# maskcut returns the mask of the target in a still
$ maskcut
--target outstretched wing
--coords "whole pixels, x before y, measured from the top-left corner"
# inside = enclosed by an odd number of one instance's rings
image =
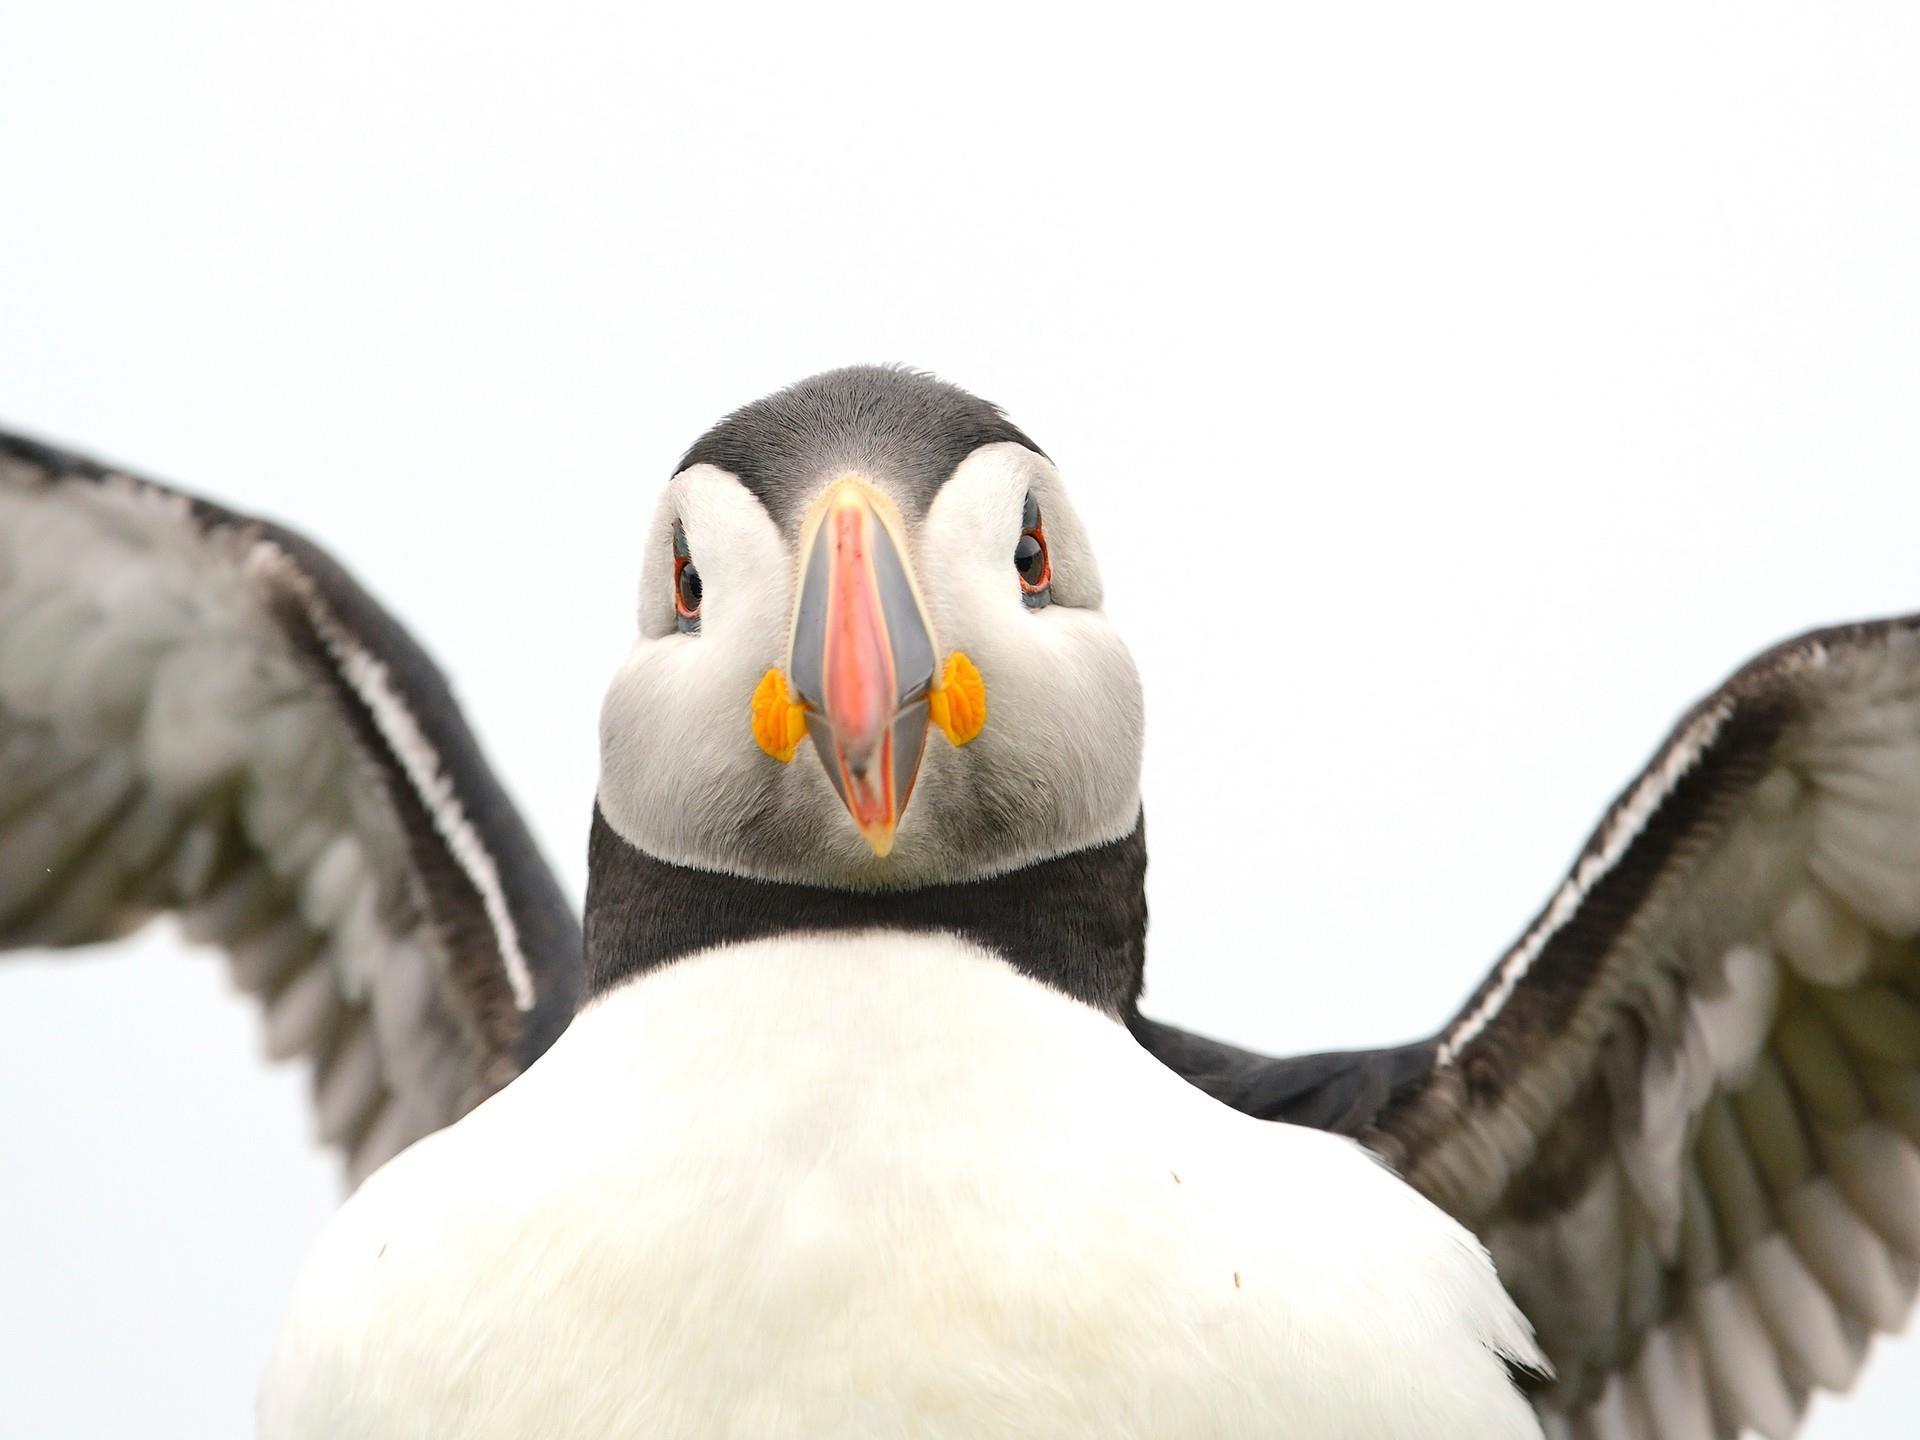
[[[127,933],[163,911],[181,914],[188,934],[228,950],[237,982],[264,1001],[270,1054],[313,1057],[320,1135],[345,1150],[355,1179],[421,1135],[448,1123],[518,1073],[564,1029],[578,1000],[582,969],[580,925],[516,811],[489,770],[443,678],[410,637],[325,552],[291,531],[16,437],[0,434],[0,948],[77,945]]]
[[[1536,1396],[1551,1435],[1642,1438],[1793,1434],[1812,1390],[1848,1388],[1875,1333],[1901,1328],[1920,1280],[1920,616],[1816,632],[1760,656],[1686,716],[1647,768],[1611,808],[1560,888],[1452,1023],[1431,1040],[1396,1050],[1266,1061],[1141,1021],[1142,1040],[1190,1078],[1250,1112],[1355,1133],[1482,1238],[1558,1371]]]

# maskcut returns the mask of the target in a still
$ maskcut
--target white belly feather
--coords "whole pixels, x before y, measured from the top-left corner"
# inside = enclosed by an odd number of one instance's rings
[[[1117,1024],[957,940],[880,934],[755,943],[688,959],[599,1000],[527,1075],[451,1129],[423,1140],[371,1178],[330,1223],[304,1273],[262,1392],[262,1434],[270,1440],[334,1437],[1035,1436],[1531,1437],[1539,1433],[1490,1346],[1531,1353],[1522,1324],[1471,1238],[1348,1141],[1244,1118],[1193,1090],[1145,1054]]]

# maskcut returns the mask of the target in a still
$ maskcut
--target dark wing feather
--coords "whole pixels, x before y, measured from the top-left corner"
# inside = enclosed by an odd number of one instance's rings
[[[1431,1070],[1437,1043],[1425,1040],[1390,1049],[1337,1052],[1275,1059],[1187,1032],[1136,1013],[1127,1023],[1139,1042],[1185,1079],[1230,1106],[1256,1118],[1282,1121],[1351,1136],[1365,1135],[1388,1106],[1424,1083]]]
[[[580,925],[516,811],[487,766],[442,676],[407,633],[320,548],[286,529],[14,436],[0,434],[0,948],[79,945],[126,933],[161,913],[179,913],[189,935],[228,950],[237,982],[264,1001],[270,1054],[312,1056],[321,1136],[346,1150],[355,1176],[459,1115],[525,1068],[566,1026],[580,995]]]
[[[1565,882],[1452,1023],[1422,1047],[1261,1064],[1241,1051],[1208,1057],[1208,1042],[1142,1035],[1170,1064],[1242,1108],[1355,1133],[1483,1239],[1558,1372],[1537,1396],[1550,1436],[1697,1438],[1794,1433],[1812,1392],[1849,1386],[1874,1335],[1905,1323],[1920,1277],[1920,617],[1819,631],[1763,654],[1693,710],[1605,816]]]

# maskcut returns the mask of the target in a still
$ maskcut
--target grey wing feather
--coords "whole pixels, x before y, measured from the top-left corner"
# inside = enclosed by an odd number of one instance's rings
[[[1797,1431],[1811,1394],[1852,1384],[1875,1333],[1901,1329],[1920,1283],[1920,616],[1819,631],[1763,654],[1695,708],[1606,815],[1561,887],[1449,1026],[1423,1045],[1302,1061],[1208,1060],[1205,1041],[1147,1041],[1197,1081],[1227,1073],[1242,1098],[1280,1099],[1273,1117],[1320,1124],[1320,1107],[1481,1236],[1557,1370],[1536,1396],[1550,1435],[1576,1437],[1787,1436]]]
[[[580,925],[517,813],[488,768],[443,678],[411,638],[326,553],[292,531],[0,432],[0,949],[77,945],[125,934],[159,914],[178,914],[189,936],[227,950],[236,982],[264,1003],[269,1054],[311,1057],[320,1136],[345,1150],[354,1177],[457,1116],[530,1064],[570,1020],[581,986]]]

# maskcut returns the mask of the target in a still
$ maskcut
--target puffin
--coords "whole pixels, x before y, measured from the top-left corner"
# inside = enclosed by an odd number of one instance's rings
[[[865,365],[818,375],[729,414],[681,457],[640,546],[637,636],[604,699],[584,923],[565,897],[425,650],[330,555],[295,531],[20,436],[0,435],[0,946],[84,946],[173,913],[263,1002],[269,1053],[311,1059],[318,1126],[357,1184],[305,1264],[259,1395],[262,1436],[1271,1436],[1705,1437],[1794,1434],[1814,1393],[1850,1386],[1875,1336],[1904,1324],[1920,1277],[1920,616],[1823,629],[1763,653],[1693,707],[1606,812],[1564,881],[1451,1019],[1425,1039],[1380,1049],[1275,1059],[1146,1016],[1141,682],[1103,603],[1092,546],[1051,458],[995,406],[921,372]]]

